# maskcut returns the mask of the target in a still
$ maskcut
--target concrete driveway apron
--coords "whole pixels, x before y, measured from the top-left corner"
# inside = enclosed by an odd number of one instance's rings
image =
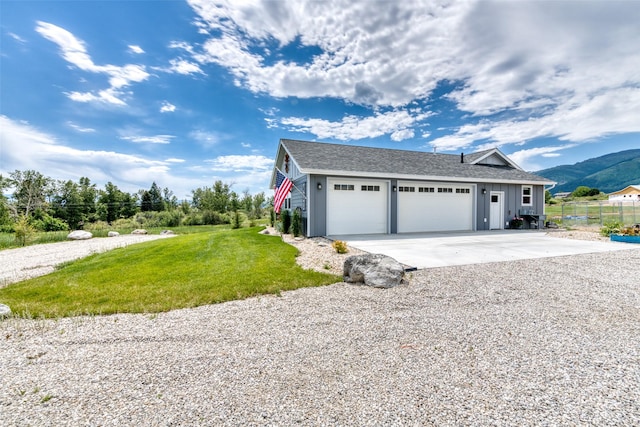
[[[422,233],[375,235],[356,235],[333,237],[345,241],[348,245],[371,253],[380,253],[390,256],[406,266],[421,269],[457,265],[473,264],[553,257],[590,253],[637,249],[637,245],[615,242],[589,241],[552,237],[542,231],[512,230],[457,233]]]

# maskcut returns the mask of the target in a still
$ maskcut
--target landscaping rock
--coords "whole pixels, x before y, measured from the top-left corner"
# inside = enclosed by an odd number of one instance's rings
[[[12,312],[9,306],[2,304],[0,304],[0,319],[10,316]]]
[[[120,235],[120,233],[116,231],[109,231],[108,233],[108,237],[116,237]]]
[[[132,231],[131,234],[138,235],[144,235],[148,234],[147,230],[143,229],[136,229]]]
[[[364,283],[365,285],[377,288],[389,288],[394,287],[401,283],[404,275],[404,268],[399,262],[392,258],[381,254],[365,254],[349,256],[345,261],[343,269],[344,281],[348,283]]]
[[[73,231],[67,235],[67,239],[72,240],[87,240],[92,238],[93,237],[92,233],[87,231],[81,230],[76,230],[74,231]]]
[[[176,235],[174,234],[176,233],[171,230],[162,230],[160,233],[160,235]]]

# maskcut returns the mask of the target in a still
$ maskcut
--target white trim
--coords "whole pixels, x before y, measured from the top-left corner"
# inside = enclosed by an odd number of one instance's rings
[[[533,186],[531,185],[522,185],[521,188],[521,205],[524,206],[533,206]],[[524,194],[525,188],[528,188],[530,192],[529,196],[528,194],[529,199],[529,203],[524,203],[524,198],[528,196]]]
[[[474,183],[493,183],[514,184],[537,185],[549,185],[556,183],[553,181],[541,181],[519,180],[495,179],[477,177],[479,178],[463,177],[440,176],[420,175],[415,175],[391,173],[363,172],[343,171],[314,169],[300,171],[304,174],[309,174],[331,176],[339,176],[359,178],[388,179],[395,179],[425,181],[456,182],[473,184]]]
[[[495,148],[488,152],[484,155],[479,158],[474,160],[475,161],[470,162],[470,164],[477,164],[483,160],[495,154],[496,154],[503,159],[511,166],[521,171],[523,171],[524,170],[520,167],[514,162],[499,150]]]

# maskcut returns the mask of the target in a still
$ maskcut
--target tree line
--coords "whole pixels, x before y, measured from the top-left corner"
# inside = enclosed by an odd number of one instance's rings
[[[231,189],[231,185],[216,180],[211,187],[203,187],[192,190],[192,201],[179,201],[169,188],[160,188],[154,181],[148,189],[141,189],[136,193],[126,193],[110,181],[101,189],[87,177],[81,177],[77,182],[52,179],[35,170],[15,171],[6,177],[0,176],[0,231],[12,232],[21,221],[40,231],[56,231],[80,229],[90,224],[101,222],[111,225],[136,218],[140,224],[142,219],[153,220],[155,226],[202,225],[228,223],[234,219],[238,221],[240,211],[250,219],[256,219],[263,216],[267,200],[264,192],[251,195],[248,189],[239,194]],[[14,191],[9,195],[5,195],[5,191]]]

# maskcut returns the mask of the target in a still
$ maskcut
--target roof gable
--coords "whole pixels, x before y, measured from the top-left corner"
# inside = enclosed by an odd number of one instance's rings
[[[281,149],[287,152],[303,174],[382,177],[395,178],[427,179],[431,180],[442,179],[460,181],[509,182],[550,184],[554,182],[524,171],[497,149],[493,149],[465,156],[424,152],[315,142],[281,139],[276,162],[282,157]]]
[[[615,192],[609,193],[609,195],[617,195],[630,194],[637,195],[635,194],[640,194],[640,185],[629,185],[623,189]]]

